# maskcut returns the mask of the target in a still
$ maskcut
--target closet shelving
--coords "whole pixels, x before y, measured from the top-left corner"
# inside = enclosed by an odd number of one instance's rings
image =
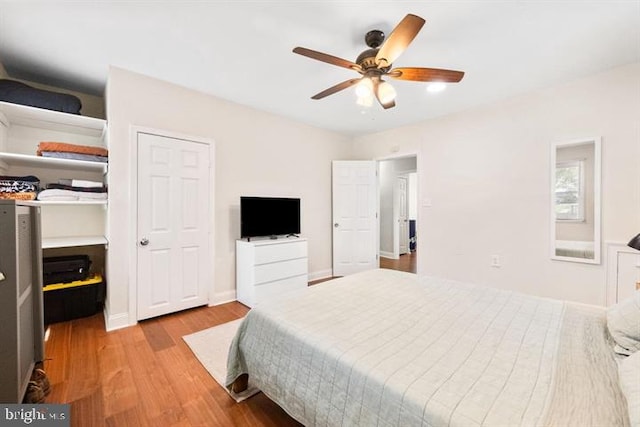
[[[38,142],[51,141],[106,147],[107,126],[105,120],[84,116],[75,115],[4,102],[0,102],[0,175],[37,175],[43,184],[55,182],[60,178],[73,178],[103,181],[108,169],[106,163],[36,156]],[[33,201],[32,203],[41,207],[42,217],[42,245],[44,249],[107,244],[105,233],[105,221],[108,201]]]
[[[42,249],[62,248],[73,247],[99,245],[105,245],[108,243],[106,237],[98,235],[96,236],[88,236],[66,237],[60,237],[44,238],[42,241]]]
[[[0,162],[5,163],[6,167],[10,165],[14,166],[37,167],[42,167],[52,169],[76,170],[91,171],[98,171],[106,174],[107,167],[107,163],[102,163],[78,160],[63,159],[44,157],[34,155],[4,152],[0,152]]]

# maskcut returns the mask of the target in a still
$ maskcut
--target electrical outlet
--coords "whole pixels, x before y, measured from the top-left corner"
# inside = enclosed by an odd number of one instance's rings
[[[497,268],[501,267],[500,256],[498,255],[492,255],[491,258],[491,266]]]

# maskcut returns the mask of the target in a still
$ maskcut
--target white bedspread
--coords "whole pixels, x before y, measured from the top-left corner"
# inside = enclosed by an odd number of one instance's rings
[[[430,278],[418,279],[415,275],[388,270],[374,270],[313,286],[285,299],[259,305],[248,313],[232,344],[229,356],[227,385],[243,373],[249,373],[253,383],[297,420],[308,426],[441,426],[628,425],[625,402],[617,384],[617,368],[607,338],[604,322],[604,311],[507,291]]]

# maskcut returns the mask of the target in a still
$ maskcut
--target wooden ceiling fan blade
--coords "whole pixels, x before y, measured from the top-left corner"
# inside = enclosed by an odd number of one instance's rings
[[[359,65],[347,60],[327,54],[309,49],[301,47],[294,47],[293,52],[316,60],[334,65],[345,68],[352,69],[358,72],[362,73],[362,69]]]
[[[421,29],[425,22],[424,18],[411,14],[407,14],[395,28],[381,46],[376,56],[376,62],[379,68],[388,67],[400,56],[413,40]]]
[[[313,99],[318,100],[338,92],[354,85],[358,83],[362,78],[355,78],[357,79],[352,79],[342,82],[327,89],[311,97]]]
[[[405,80],[425,82],[435,82],[456,83],[462,80],[465,73],[461,71],[450,70],[429,68],[411,67],[407,67],[403,68],[397,68],[393,69],[387,73],[388,76],[399,80]]]

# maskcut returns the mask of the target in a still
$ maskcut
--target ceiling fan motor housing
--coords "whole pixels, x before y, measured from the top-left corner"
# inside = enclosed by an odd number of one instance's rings
[[[374,49],[382,45],[385,38],[385,34],[379,30],[372,30],[366,33],[365,38],[366,45]]]
[[[375,60],[378,50],[377,48],[373,48],[364,51],[357,57],[356,62],[359,65],[365,70],[372,68],[377,68],[377,64]]]
[[[362,52],[356,59],[356,63],[361,66],[364,71],[370,73],[375,70],[379,70],[374,74],[384,74],[390,69],[391,64],[387,67],[380,67],[376,59],[379,49],[385,39],[385,34],[379,30],[371,30],[365,34],[365,43],[371,48]]]

